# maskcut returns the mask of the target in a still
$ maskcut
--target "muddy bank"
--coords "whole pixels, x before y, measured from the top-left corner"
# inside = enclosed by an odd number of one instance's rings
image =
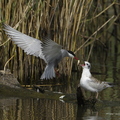
[[[64,94],[60,93],[61,94],[54,92],[45,90],[44,92],[35,92],[37,91],[32,89],[30,90],[22,87],[18,81],[17,78],[15,78],[13,74],[10,74],[12,73],[8,71],[6,72],[2,71],[4,70],[0,70],[0,98],[7,97],[17,97],[28,98],[32,97],[30,98],[40,98],[55,99],[59,99],[60,96]]]
[[[17,79],[17,78],[14,77],[12,73],[11,75],[11,73],[8,69],[5,73],[4,70],[0,70],[0,85],[4,85],[12,88],[21,88],[21,86]]]

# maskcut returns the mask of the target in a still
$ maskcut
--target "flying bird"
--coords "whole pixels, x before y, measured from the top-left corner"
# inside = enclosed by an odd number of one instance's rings
[[[44,60],[46,64],[47,64],[43,73],[41,77],[41,79],[51,79],[55,77],[55,72],[54,67],[56,67],[59,62],[65,57],[70,57],[75,59],[78,60],[78,58],[76,58],[74,53],[71,51],[69,51],[61,48],[63,47],[60,45],[48,38],[45,38],[43,42],[35,38],[31,37],[16,30],[8,25],[4,24],[3,25],[3,29],[8,36],[9,37],[10,37],[12,41],[26,53],[26,54],[31,55],[38,57],[39,57]]]
[[[81,65],[83,69],[80,81],[80,86],[85,89],[92,92],[96,92],[97,93],[96,96],[96,100],[98,97],[99,92],[98,94],[98,92],[103,91],[101,90],[105,89],[109,87],[113,87],[114,86],[113,83],[106,82],[104,81],[100,81],[92,76],[91,71],[90,73],[91,64],[89,62],[85,61],[84,64]]]

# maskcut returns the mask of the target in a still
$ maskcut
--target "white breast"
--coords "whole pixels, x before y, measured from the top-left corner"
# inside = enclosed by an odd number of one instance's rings
[[[83,79],[83,76],[80,80],[80,86],[89,91],[93,92],[97,92],[97,89],[94,89],[94,88],[90,86],[88,82],[89,82],[89,78],[88,77],[84,77]]]

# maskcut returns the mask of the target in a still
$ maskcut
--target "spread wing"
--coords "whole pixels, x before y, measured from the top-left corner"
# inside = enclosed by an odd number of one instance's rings
[[[52,62],[58,58],[61,54],[61,52],[62,46],[60,45],[48,38],[45,38],[43,43],[43,47],[42,51],[43,49],[43,53],[45,57],[45,58],[48,63]]]
[[[5,32],[11,39],[15,44],[23,50],[25,50],[23,51],[30,55],[35,55],[33,56],[39,57],[45,60],[46,61],[42,52],[42,45],[43,43],[39,40],[24,34],[5,24],[3,24],[4,29],[3,29]]]

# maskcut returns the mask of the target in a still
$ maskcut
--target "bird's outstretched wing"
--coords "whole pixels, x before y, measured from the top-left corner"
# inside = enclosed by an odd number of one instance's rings
[[[43,50],[42,48],[43,52],[43,53],[47,62],[51,63],[52,62],[56,59],[58,58],[58,57],[61,53],[62,46],[53,41],[47,37],[45,39],[44,37],[43,46]]]
[[[16,30],[8,25],[4,24],[3,25],[4,29],[3,29],[5,32],[17,46],[24,50],[24,52],[25,52],[30,55],[35,55],[33,56],[39,57],[45,60],[46,61],[42,52],[42,42],[39,40],[24,34]]]

